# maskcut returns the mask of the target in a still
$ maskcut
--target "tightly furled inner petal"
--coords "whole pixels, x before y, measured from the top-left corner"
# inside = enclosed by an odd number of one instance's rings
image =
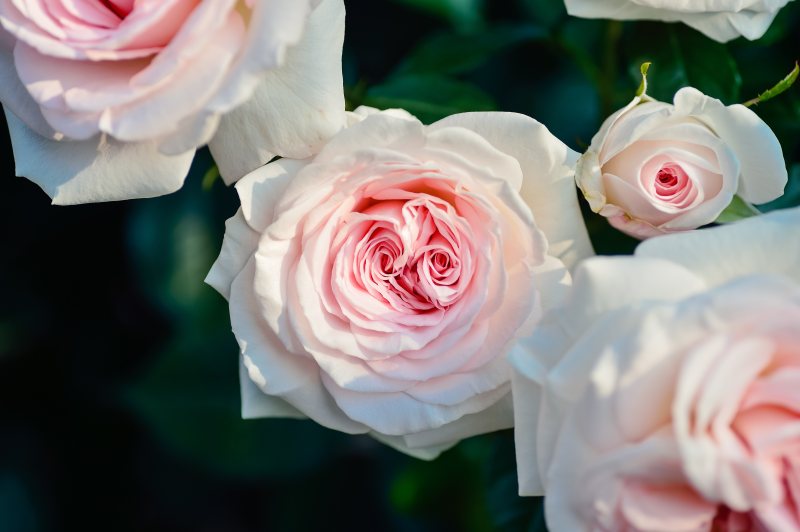
[[[394,310],[406,314],[415,314],[446,309],[458,301],[472,277],[474,266],[469,224],[459,213],[446,192],[437,191],[422,180],[389,193],[380,190],[375,196],[366,197],[344,221],[341,230],[351,234],[342,240],[357,241],[356,246],[342,246],[340,253],[352,255],[344,262],[352,264],[349,274],[351,284],[362,289]],[[339,304],[359,307],[358,302],[349,298]]]

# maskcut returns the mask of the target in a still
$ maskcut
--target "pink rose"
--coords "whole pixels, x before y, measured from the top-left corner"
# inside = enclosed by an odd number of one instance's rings
[[[640,239],[666,233],[690,230],[714,222],[737,194],[746,201],[757,204],[765,203],[782,196],[788,177],[780,144],[772,131],[755,113],[741,105],[726,106],[692,88],[683,88],[676,93],[673,104],[658,102],[646,96],[636,98],[627,106],[608,118],[593,139],[590,147],[578,163],[575,179],[593,210],[606,217],[615,228]]]
[[[640,246],[634,258],[591,258],[577,270],[573,292],[565,306],[549,315],[529,343],[527,352],[515,353],[514,401],[520,488],[522,494],[546,494],[546,517],[551,530],[666,531],[745,530],[793,531],[800,528],[800,335],[800,208],[705,231],[653,239]]]
[[[351,115],[352,125],[329,141],[317,156],[301,161],[279,160],[255,171],[236,184],[243,206],[229,221],[221,254],[206,280],[229,300],[233,330],[241,346],[243,417],[301,415],[346,433],[368,433],[415,456],[431,458],[463,437],[511,426],[509,367],[505,356],[535,324],[544,309],[554,305],[569,282],[568,265],[592,253],[577,204],[571,170],[576,155],[537,122],[521,115],[497,113],[459,114],[427,127],[403,111],[376,112],[363,108]]]
[[[208,143],[227,181],[233,181],[277,155],[307,157],[344,124],[341,65],[344,13],[342,0],[241,1],[227,0],[72,0],[0,0],[0,98],[6,111],[18,172],[38,183],[57,203],[66,204],[154,196],[176,191],[184,180],[196,148]]]

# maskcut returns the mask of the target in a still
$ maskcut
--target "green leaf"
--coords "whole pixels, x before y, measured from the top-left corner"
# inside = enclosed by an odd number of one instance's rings
[[[554,26],[567,17],[567,15],[564,3],[551,0],[520,0],[521,8],[531,20],[539,24],[542,24],[549,28]]]
[[[653,62],[648,74],[648,94],[655,99],[663,101],[671,101],[678,89],[688,86],[694,87],[707,95],[718,98],[728,103],[739,101],[742,80],[737,65],[725,45],[713,41],[696,31],[683,25],[648,23],[636,23],[630,40],[624,44],[627,49],[635,51],[631,63],[631,76],[638,80],[642,78],[639,66],[645,62]]]
[[[407,5],[427,12],[445,19],[455,26],[460,29],[473,29],[481,26],[483,20],[484,4],[484,0],[395,0],[395,2]]]
[[[800,74],[800,65],[795,61],[795,66],[789,74],[774,86],[756,97],[744,103],[747,106],[752,106],[771,99],[781,94],[790,88],[795,82]]]
[[[640,84],[636,92],[636,96],[639,97],[646,95],[647,91],[647,74],[651,64],[650,62],[644,62],[640,67],[640,71],[642,79]]]
[[[380,109],[399,108],[407,110],[425,123],[430,123],[453,114],[470,111],[491,111],[497,107],[491,97],[474,85],[447,77],[433,74],[418,75],[410,74],[392,78],[383,84],[374,86],[369,89],[363,103]]]
[[[452,74],[461,73],[476,68],[493,56],[507,49],[523,43],[545,38],[548,32],[534,25],[508,25],[493,27],[484,31],[472,34],[448,32],[438,34],[422,42],[397,69],[396,74]]]
[[[737,195],[733,198],[732,202],[728,205],[718,217],[716,222],[722,224],[735,222],[747,218],[759,215],[760,211],[745,201]]]
[[[195,336],[183,335],[169,344],[139,381],[130,389],[126,397],[131,408],[136,411],[158,439],[177,456],[219,473],[243,477],[287,477],[309,472],[337,454],[352,438],[324,428],[308,420],[274,419],[242,420],[240,414],[240,397],[238,379],[238,346],[226,325],[215,331],[206,330],[196,331]]]

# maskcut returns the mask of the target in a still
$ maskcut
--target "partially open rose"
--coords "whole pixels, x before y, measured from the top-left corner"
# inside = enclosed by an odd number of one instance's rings
[[[705,231],[657,238],[640,245],[635,257],[590,259],[578,269],[569,303],[549,316],[528,344],[529,352],[515,355],[514,395],[520,487],[522,494],[546,494],[547,522],[553,530],[709,531],[746,530],[794,531],[800,529],[800,395],[800,269],[800,208]]]
[[[328,427],[352,433],[369,433],[394,446],[422,457],[431,457],[463,437],[510,426],[509,367],[505,356],[534,325],[543,311],[559,300],[570,279],[565,267],[592,253],[577,205],[571,170],[575,155],[536,121],[521,115],[497,113],[459,114],[427,127],[406,113],[397,111],[377,113],[364,109],[352,117],[355,123],[334,137],[315,157],[301,161],[279,160],[252,173],[236,184],[243,208],[229,220],[222,252],[206,280],[229,299],[232,326],[242,351],[243,416],[305,415]]]
[[[676,93],[673,104],[655,101],[646,96],[635,98],[630,104],[606,119],[576,168],[576,180],[592,210],[606,217],[614,227],[639,239],[666,233],[690,230],[713,222],[737,195],[750,203],[761,204],[782,196],[788,177],[780,144],[772,131],[755,113],[741,105],[726,106],[692,88],[683,88]]]
[[[35,181],[58,203],[78,203],[152,196],[175,191],[182,183],[197,147],[209,142],[224,177],[231,182],[277,155],[307,157],[343,125],[344,116],[340,59],[344,21],[343,0],[299,0],[272,2],[259,0],[74,0],[0,0],[0,97],[8,118],[18,173]]]
[[[716,41],[725,42],[741,36],[754,41],[764,35],[780,9],[784,7],[790,0],[565,0],[568,12],[575,16],[590,18],[608,18],[622,20],[643,20],[680,21],[703,33]]]

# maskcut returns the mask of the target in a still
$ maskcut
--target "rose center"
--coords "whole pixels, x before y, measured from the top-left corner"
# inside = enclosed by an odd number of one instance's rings
[[[657,175],[657,179],[660,184],[665,187],[674,187],[678,182],[678,178],[675,171],[670,168],[662,168]]]
[[[676,208],[681,208],[688,207],[696,199],[698,192],[691,179],[684,169],[678,164],[673,162],[669,162],[661,165],[653,179],[651,186],[652,193],[660,200],[669,204]]]
[[[121,19],[125,19],[133,9],[134,0],[99,0],[102,5]]]

